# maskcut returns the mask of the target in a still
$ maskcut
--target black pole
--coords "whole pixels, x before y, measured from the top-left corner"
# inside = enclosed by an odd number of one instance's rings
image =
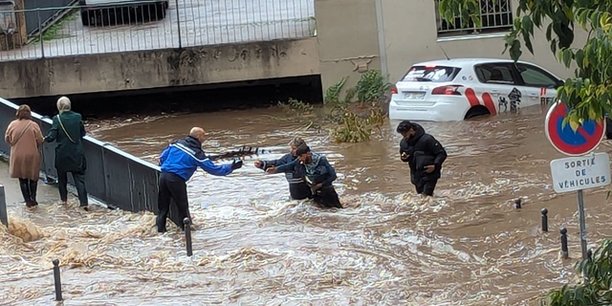
[[[541,217],[542,227],[542,231],[544,232],[548,232],[548,219],[547,215],[548,211],[546,208],[543,208],[541,211],[542,216]]]
[[[60,277],[59,260],[55,258],[52,262],[54,267],[53,268],[54,277],[55,289],[56,301],[61,301],[63,300],[62,296],[61,281]]]
[[[520,209],[522,208],[521,203],[522,202],[521,198],[519,198],[515,200],[515,202],[514,206],[516,209]]]
[[[192,248],[191,229],[191,222],[189,218],[187,217],[183,219],[184,224],[185,238],[186,242],[186,246],[187,256],[192,256]]]
[[[560,240],[561,238],[561,254],[563,259],[565,259],[569,258],[568,248],[567,239],[567,230],[564,226],[560,231],[561,235]]]

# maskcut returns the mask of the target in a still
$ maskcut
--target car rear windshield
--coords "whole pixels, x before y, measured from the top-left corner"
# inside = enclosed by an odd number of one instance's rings
[[[402,79],[402,81],[432,82],[445,82],[452,81],[462,68],[443,66],[413,66]]]

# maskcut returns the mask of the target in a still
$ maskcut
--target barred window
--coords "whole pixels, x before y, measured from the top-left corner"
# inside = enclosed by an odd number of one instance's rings
[[[480,7],[481,27],[476,28],[471,20],[468,24],[464,25],[461,17],[456,17],[452,23],[442,19],[438,11],[439,3],[440,0],[435,0],[435,10],[437,25],[437,30],[438,36],[446,36],[463,35],[498,32],[504,32],[511,29],[513,20],[511,6],[510,4],[511,0],[480,0]]]

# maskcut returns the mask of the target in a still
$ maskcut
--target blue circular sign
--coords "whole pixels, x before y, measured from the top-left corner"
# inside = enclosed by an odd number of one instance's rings
[[[584,120],[575,131],[569,124],[562,124],[568,114],[568,107],[563,102],[556,102],[549,110],[546,117],[545,128],[546,134],[552,145],[560,152],[572,156],[577,156],[587,154],[596,148],[604,137],[606,128],[606,124],[605,120]]]

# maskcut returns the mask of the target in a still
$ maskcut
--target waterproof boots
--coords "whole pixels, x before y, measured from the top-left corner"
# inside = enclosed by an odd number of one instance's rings
[[[21,191],[27,207],[33,207],[38,205],[37,200],[36,202],[37,185],[37,181],[27,179],[23,179],[19,178],[20,189]]]

